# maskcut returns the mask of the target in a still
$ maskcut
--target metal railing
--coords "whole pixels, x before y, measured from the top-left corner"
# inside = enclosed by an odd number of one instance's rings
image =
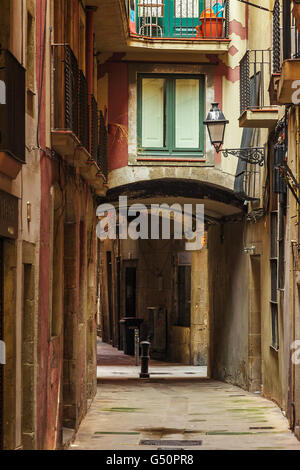
[[[191,38],[200,40],[203,39],[223,39],[228,37],[229,0],[129,0],[129,22],[131,35],[147,38],[179,38],[186,39]]]
[[[98,112],[97,103],[93,95],[90,97],[91,119],[91,132],[90,149],[90,153],[94,160],[97,162],[98,156],[98,136],[99,132],[98,125]]]
[[[297,29],[296,22],[291,10],[284,13],[280,7],[280,0],[275,0],[273,11],[273,73],[279,73],[282,61],[286,59],[291,59],[300,58],[300,35]]]
[[[82,71],[80,71],[79,74],[79,138],[81,142],[86,149],[89,149],[89,108],[88,91],[88,87],[86,79]]]
[[[107,181],[108,172],[107,159],[107,144],[108,136],[107,129],[105,123],[104,117],[102,111],[100,111],[99,114],[99,128],[98,126],[99,132],[98,150],[97,157],[97,163],[100,169],[100,171]]]
[[[268,90],[268,86],[272,71],[272,49],[268,50],[248,50],[240,61],[240,111],[241,115],[246,109],[269,107],[270,105]]]
[[[54,92],[55,96],[54,105],[54,128],[62,130],[70,130],[77,136],[81,143],[89,152],[92,158],[97,162],[98,158],[98,142],[99,134],[98,111],[97,103],[93,95],[89,95],[88,90],[88,84],[83,72],[79,69],[77,60],[70,46],[63,44],[53,45],[54,83]]]
[[[54,45],[53,50],[54,76],[54,94],[55,98],[54,107],[54,127],[57,129],[71,130],[79,138],[79,77],[80,73],[76,57],[69,45]]]
[[[0,50],[0,150],[8,153],[21,162],[25,162],[25,74],[25,70],[15,57],[7,50]]]
[[[259,200],[260,198],[260,187],[261,189],[260,178],[261,172],[260,167],[256,166],[250,165],[246,171],[244,171],[243,176],[243,191],[247,200]]]

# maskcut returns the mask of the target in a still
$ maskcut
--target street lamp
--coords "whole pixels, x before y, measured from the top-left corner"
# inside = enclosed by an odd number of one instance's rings
[[[225,116],[219,108],[217,102],[213,102],[210,110],[204,123],[207,127],[211,143],[215,148],[218,154],[224,141],[224,137],[226,125],[229,121],[225,119]]]
[[[207,127],[211,144],[213,145],[217,153],[220,152],[220,148],[223,144],[224,140],[225,129],[228,122],[225,117],[221,110],[219,108],[217,102],[213,102],[210,110],[204,123]],[[257,164],[263,167],[265,155],[265,151],[264,147],[244,147],[246,148],[232,149],[227,149],[221,150],[224,157],[231,155],[235,156],[248,163]]]

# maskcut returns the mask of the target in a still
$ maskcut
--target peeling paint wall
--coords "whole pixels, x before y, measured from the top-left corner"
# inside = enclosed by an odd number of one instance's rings
[[[284,311],[279,307],[279,342],[282,346],[277,352],[271,347],[272,341],[270,295],[271,284],[270,263],[269,217],[263,217],[255,223],[229,223],[218,226],[210,227],[208,235],[209,250],[210,310],[210,339],[211,343],[210,356],[211,376],[237,385],[247,390],[256,391],[261,391],[264,396],[273,400],[284,408],[286,403],[287,391],[285,384],[286,365],[284,347]],[[254,255],[244,252],[244,248],[255,246]],[[255,274],[253,270],[254,257],[259,264]],[[261,384],[259,384],[259,371],[261,367]]]

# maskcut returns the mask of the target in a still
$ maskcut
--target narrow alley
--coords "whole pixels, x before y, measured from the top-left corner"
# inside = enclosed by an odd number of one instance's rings
[[[300,0],[0,0],[0,451],[61,451],[65,458],[81,455],[67,450],[101,450],[96,459],[100,467],[106,451],[169,449],[198,450],[300,449]]]
[[[202,377],[198,367],[184,366],[177,367],[170,364],[150,361],[150,379],[138,380],[138,369],[133,377],[132,368],[133,358],[127,356],[108,345],[104,345],[104,354],[98,354],[98,361],[104,370],[98,384],[96,397],[81,425],[75,441],[70,446],[70,450],[150,450],[159,449],[212,450],[249,449],[254,450],[281,449],[300,450],[299,442],[289,429],[287,420],[275,403],[255,394],[247,392],[235,386]],[[173,369],[173,373],[165,377],[154,375],[156,371],[164,368],[166,373]],[[121,375],[112,376],[111,363],[119,370]],[[129,369],[131,373],[130,379],[126,373]],[[189,377],[183,374],[196,374]]]

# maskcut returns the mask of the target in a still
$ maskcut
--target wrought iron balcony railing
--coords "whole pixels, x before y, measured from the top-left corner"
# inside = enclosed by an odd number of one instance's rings
[[[54,125],[55,129],[59,129],[70,130],[79,138],[79,83],[80,85],[79,77],[80,73],[76,57],[69,45],[56,45],[53,52],[54,70],[54,93],[55,97],[54,108]]]
[[[79,74],[79,133],[79,138],[81,142],[86,149],[89,149],[89,134],[90,136],[89,129],[89,106],[88,87],[87,82],[82,71],[80,71]]]
[[[228,37],[229,0],[129,0],[128,12],[129,18],[130,32],[133,36],[156,39],[166,38],[171,39],[191,39],[195,40],[216,39],[224,39]]]
[[[268,90],[268,86],[272,71],[272,49],[268,50],[248,50],[240,61],[240,112],[241,114],[247,109],[270,107],[270,104]]]
[[[283,60],[300,58],[300,35],[297,29],[295,18],[292,14],[292,1],[291,4],[290,11],[281,12],[280,4],[280,0],[275,0],[273,12],[273,73],[275,74],[280,72],[280,68]]]
[[[99,167],[102,174],[105,178],[107,180],[108,171],[107,162],[107,139],[108,141],[107,131],[104,118],[102,111],[100,111],[99,114],[99,136],[98,147],[97,162]]]
[[[88,85],[85,76],[78,66],[77,60],[72,50],[69,45],[53,45],[53,51],[54,73],[54,91],[55,95],[54,110],[54,126],[55,130],[59,130],[72,131],[85,149],[89,152],[96,163],[98,155],[98,137],[99,133],[98,124],[98,112],[97,103],[94,96],[88,94]]]
[[[23,163],[25,162],[25,70],[13,55],[7,50],[0,50],[0,152],[5,152],[17,160]]]

